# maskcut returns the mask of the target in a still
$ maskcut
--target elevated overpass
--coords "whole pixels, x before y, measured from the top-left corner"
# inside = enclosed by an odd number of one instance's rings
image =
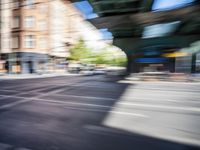
[[[171,72],[179,71],[188,72],[197,72],[196,61],[196,52],[189,56],[185,57],[188,60],[191,56],[191,61],[187,61],[187,69],[177,69],[176,64],[181,59],[175,56],[173,57],[166,57],[166,54],[173,53],[180,51],[181,48],[190,47],[191,43],[200,40],[200,0],[188,0],[188,3],[180,5],[180,4],[175,7],[161,9],[154,7],[159,0],[88,0],[93,8],[95,13],[97,13],[99,17],[88,20],[95,26],[99,29],[107,29],[112,33],[113,37],[113,44],[117,46],[123,50],[127,54],[128,62],[127,71],[131,73],[131,72],[135,72],[144,71],[144,68],[152,64],[158,64],[163,66],[162,69],[167,70]],[[76,2],[81,0],[72,0],[72,2]],[[182,66],[178,66],[179,68]]]

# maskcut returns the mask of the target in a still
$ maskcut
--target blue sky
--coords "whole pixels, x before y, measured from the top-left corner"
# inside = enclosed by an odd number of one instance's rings
[[[184,6],[185,5],[189,4],[195,0],[155,0],[155,1],[152,8],[153,11],[161,11],[173,9]],[[86,19],[90,19],[98,17],[93,11],[93,9],[90,4],[89,4],[87,0],[84,1],[80,2],[78,2],[74,3],[74,6],[81,11],[83,15],[85,18]],[[104,38],[108,39],[112,38],[112,34],[107,31],[107,29],[101,29],[103,30],[99,30],[103,33]]]
[[[194,0],[155,0],[155,4],[154,2],[152,9],[155,10],[167,10],[174,9],[180,7],[181,7],[188,4],[192,2],[194,2]]]
[[[74,3],[74,6],[80,10],[85,18],[86,19],[90,19],[98,17],[98,15],[93,12],[93,8],[91,6],[88,2],[89,1],[84,1],[82,2],[78,2]],[[110,32],[109,33],[107,29],[100,29],[100,31],[102,34],[104,39],[112,39],[112,34]]]
[[[98,17],[97,14],[96,15],[93,11],[93,8],[91,6],[88,2],[89,1],[81,1],[83,2],[78,2],[74,3],[74,6],[82,12],[83,16],[87,19],[95,18]]]

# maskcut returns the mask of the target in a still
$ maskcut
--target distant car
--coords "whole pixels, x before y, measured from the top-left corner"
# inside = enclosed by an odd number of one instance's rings
[[[94,71],[90,71],[84,70],[86,71],[80,71],[80,74],[86,75],[91,76],[89,75],[94,75]]]
[[[79,73],[82,69],[84,67],[80,64],[69,64],[68,67],[68,72],[73,73]]]
[[[95,70],[95,65],[89,64],[85,64],[83,68],[81,69],[84,71],[91,71]]]
[[[94,65],[86,64],[84,65],[83,66],[81,69],[80,73],[84,75],[94,75],[94,71],[95,67]]]
[[[104,69],[95,69],[94,72],[95,75],[102,75],[106,74],[106,70]]]

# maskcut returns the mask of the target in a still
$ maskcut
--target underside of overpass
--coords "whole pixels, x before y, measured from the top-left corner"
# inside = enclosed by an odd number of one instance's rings
[[[143,71],[150,66],[154,66],[157,69],[173,72],[181,72],[194,73],[200,71],[197,67],[197,59],[198,51],[190,52],[191,44],[199,40],[200,40],[200,0],[185,0],[184,2],[170,7],[170,1],[166,2],[168,0],[89,0],[89,2],[93,8],[95,13],[97,13],[98,17],[89,20],[97,29],[107,29],[113,34],[113,44],[122,49],[126,53],[128,60],[127,71],[130,73]],[[188,48],[188,52],[184,54],[180,52],[182,48]],[[165,8],[157,5],[165,1]],[[73,3],[81,0],[72,0]],[[184,62],[183,66],[182,60]]]

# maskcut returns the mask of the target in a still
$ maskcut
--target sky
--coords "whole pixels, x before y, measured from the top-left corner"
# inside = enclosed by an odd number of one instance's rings
[[[78,9],[80,10],[83,15],[85,19],[90,19],[98,17],[98,15],[93,12],[93,8],[91,6],[88,2],[89,1],[85,1],[81,2],[78,2],[74,3],[74,6]],[[104,39],[112,39],[112,34],[110,32],[109,33],[107,29],[100,29],[101,34],[102,32],[103,38]]]
[[[193,0],[155,0],[154,5],[153,3],[152,10],[155,11],[161,11],[173,9],[181,7],[189,4],[195,1]],[[93,8],[91,6],[88,2],[87,0],[80,2],[78,2],[74,3],[74,6],[81,11],[83,15],[85,18],[86,19],[90,19],[98,17],[98,15],[93,12]],[[102,36],[106,39],[110,39],[112,38],[112,34],[107,31],[107,29],[101,29],[100,32],[104,35]]]
[[[180,7],[182,7],[183,6],[191,3],[195,1],[193,0],[155,0],[155,1],[152,8],[154,10],[162,10],[160,11],[174,9]]]
[[[81,11],[83,15],[86,19],[90,19],[98,17],[97,14],[96,15],[93,11],[93,8],[91,6],[88,1],[81,1],[83,2],[78,2],[74,3],[74,6]]]

